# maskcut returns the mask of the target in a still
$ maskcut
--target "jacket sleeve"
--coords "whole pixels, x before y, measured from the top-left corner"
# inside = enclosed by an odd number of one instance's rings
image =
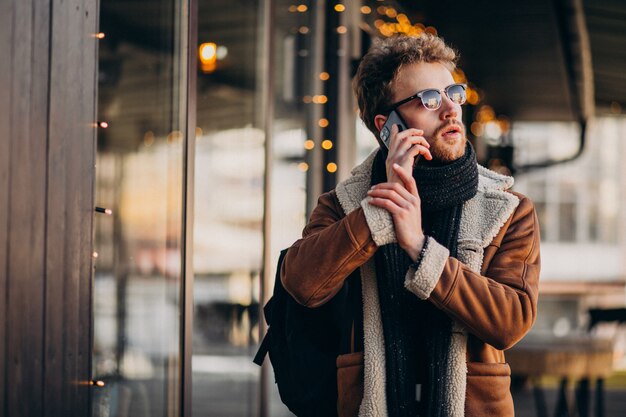
[[[528,332],[535,321],[540,267],[539,236],[538,220],[532,202],[523,196],[520,203],[501,231],[485,252],[485,266],[481,274],[471,270],[457,259],[450,257],[447,249],[429,237],[426,249],[416,270],[409,270],[405,283],[406,287],[420,298],[429,300],[483,341],[501,350],[510,348]]]
[[[345,279],[356,269],[372,257],[377,248],[367,223],[363,208],[358,208],[345,216],[333,191],[320,196],[317,207],[313,211],[309,222],[303,231],[303,237],[294,243],[285,256],[281,271],[281,280],[285,289],[301,304],[308,307],[318,307],[332,298],[341,288]]]

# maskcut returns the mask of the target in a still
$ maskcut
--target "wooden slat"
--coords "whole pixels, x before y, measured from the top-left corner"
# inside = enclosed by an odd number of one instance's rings
[[[79,113],[79,142],[76,146],[82,157],[79,161],[78,174],[82,181],[78,190],[80,198],[78,202],[80,222],[79,250],[81,262],[79,269],[80,280],[78,290],[80,302],[78,312],[80,320],[78,325],[79,337],[77,351],[78,364],[77,372],[81,379],[84,374],[87,379],[91,378],[93,320],[92,318],[93,280],[93,212],[95,193],[96,130],[92,128],[91,123],[96,119],[98,59],[98,44],[89,34],[98,32],[99,17],[99,0],[83,0],[83,15],[80,42],[80,64],[83,69],[81,83],[83,87],[81,103],[83,104]],[[80,386],[88,388],[79,393],[75,410],[77,416],[88,415],[91,406],[88,386]]]
[[[7,335],[6,328],[8,322],[6,321],[7,313],[6,297],[7,289],[8,261],[7,257],[8,241],[7,237],[8,229],[9,194],[10,148],[10,94],[0,94],[0,101],[0,415],[5,415],[5,389],[7,385],[5,369]],[[13,6],[12,2],[0,2],[0,55],[5,58],[0,60],[0,91],[6,92],[10,91],[12,58],[10,51],[13,40],[12,32]]]
[[[10,262],[8,270],[7,353],[6,363],[7,383],[7,414],[13,417],[42,416],[41,396],[42,392],[43,315],[45,274],[44,264],[46,173],[47,123],[49,3],[45,1],[26,0],[12,3],[15,11],[12,48],[10,128],[9,137],[11,142],[10,189],[9,199],[8,258]]]
[[[58,16],[65,10],[67,5],[59,5],[53,2],[52,31],[51,47],[53,52],[50,63],[51,81],[50,108],[48,165],[47,177],[49,193],[46,205],[48,220],[46,240],[47,256],[46,271],[47,277],[45,323],[46,350],[45,355],[44,394],[43,401],[47,406],[44,411],[44,416],[61,415],[62,406],[66,399],[64,395],[67,383],[64,373],[65,361],[65,353],[72,348],[63,344],[68,334],[76,331],[75,324],[70,320],[65,324],[66,315],[64,308],[66,287],[63,277],[65,273],[66,253],[75,248],[67,248],[67,218],[65,214],[68,190],[65,184],[70,170],[67,164],[71,162],[69,154],[74,154],[69,145],[69,120],[64,120],[63,113],[70,114],[75,110],[73,106],[67,107],[69,102],[74,99],[76,89],[72,88],[59,98],[58,87],[67,85],[67,81],[63,79],[64,74],[59,75],[58,62],[67,58],[59,45],[68,42],[68,34],[55,27],[60,24]],[[72,303],[73,299],[68,299],[66,303]],[[62,97],[68,97],[66,102]]]
[[[96,6],[92,0],[53,0],[50,76],[50,101],[48,187],[47,213],[48,221],[46,244],[48,253],[46,271],[48,279],[46,290],[46,357],[44,402],[46,416],[84,416],[89,414],[90,341],[92,241],[94,156],[95,130],[92,124],[95,119],[95,59]]]

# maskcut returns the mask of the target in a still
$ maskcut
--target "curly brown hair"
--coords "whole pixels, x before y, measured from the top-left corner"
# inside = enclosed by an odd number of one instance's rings
[[[425,33],[418,37],[400,35],[382,39],[377,39],[361,60],[356,75],[353,80],[353,86],[357,99],[361,118],[370,131],[378,138],[378,131],[373,120],[377,114],[383,114],[384,110],[390,105],[393,98],[392,84],[400,70],[403,66],[421,62],[433,63],[438,62],[442,64],[452,72],[456,67],[458,56],[455,50],[445,44],[443,39],[429,33]]]

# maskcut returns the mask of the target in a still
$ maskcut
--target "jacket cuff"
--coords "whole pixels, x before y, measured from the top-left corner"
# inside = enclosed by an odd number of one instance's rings
[[[396,242],[396,239],[393,220],[390,213],[385,209],[369,204],[370,197],[367,197],[360,202],[369,228],[373,239],[378,247],[391,243]]]
[[[449,250],[435,240],[431,237],[427,237],[425,249],[418,263],[412,265],[407,272],[405,279],[405,288],[412,292],[421,299],[425,300],[429,298],[433,290],[437,284],[443,271],[449,256]]]

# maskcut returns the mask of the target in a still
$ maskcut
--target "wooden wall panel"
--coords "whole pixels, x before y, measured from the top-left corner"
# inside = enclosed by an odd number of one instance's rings
[[[6,59],[0,59],[0,92],[6,92],[0,95],[0,415],[6,415],[5,391],[6,387],[4,379],[6,358],[5,354],[6,350],[7,304],[7,277],[8,273],[7,258],[8,242],[7,238],[9,189],[10,138],[10,118],[9,114],[10,106],[9,102],[10,98],[9,92],[11,83],[10,70],[12,63],[10,53],[12,42],[13,20],[13,5],[9,2],[0,2],[0,52]]]
[[[81,53],[79,60],[82,70],[81,93],[83,105],[78,113],[80,141],[75,145],[78,152],[83,157],[79,159],[78,177],[82,179],[78,193],[79,221],[78,225],[80,230],[78,244],[80,256],[78,292],[79,298],[78,315],[80,319],[78,323],[77,358],[78,362],[76,371],[78,375],[86,375],[91,378],[93,326],[92,310],[93,290],[93,223],[93,212],[95,203],[95,166],[97,147],[96,130],[91,127],[97,113],[98,57],[98,48],[97,43],[92,36],[84,36],[79,38],[80,42],[79,49]],[[99,20],[99,0],[83,0],[81,34],[90,34],[98,32]],[[78,397],[76,405],[77,415],[83,416],[82,410],[91,408],[90,397],[87,393],[81,393]]]
[[[97,0],[13,0],[0,2],[0,97],[0,416],[22,417],[59,416],[86,416],[90,414],[89,394],[91,330],[92,234],[94,181],[97,50]]]
[[[47,124],[48,57],[49,5],[46,1],[27,0],[13,3],[13,39],[11,51],[10,129],[9,135],[10,145],[8,253],[7,322],[6,382],[8,416],[41,416],[43,407],[40,399],[42,394],[44,277],[45,242],[45,223]]]
[[[51,347],[46,351],[45,400],[45,416],[84,416],[89,414],[89,393],[90,357],[91,291],[93,188],[95,153],[95,130],[94,125],[95,105],[96,43],[95,39],[97,11],[95,1],[75,0],[53,0],[52,28],[50,72],[50,107],[48,189],[57,191],[50,194],[47,203],[48,224],[46,242],[48,253],[46,299],[46,346]],[[63,375],[62,384],[58,383],[59,375]]]

